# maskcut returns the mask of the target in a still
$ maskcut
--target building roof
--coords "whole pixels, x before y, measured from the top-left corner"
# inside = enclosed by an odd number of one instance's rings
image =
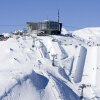
[[[39,23],[43,23],[52,22],[59,23],[57,21],[49,20],[44,20],[40,22],[27,22],[27,24],[29,24],[33,25]]]

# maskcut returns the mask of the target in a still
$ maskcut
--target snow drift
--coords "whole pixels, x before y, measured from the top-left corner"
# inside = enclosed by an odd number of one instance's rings
[[[83,95],[84,99],[89,100],[87,99],[98,98],[99,100],[100,94],[100,89],[99,82],[100,84],[99,75],[99,56],[100,58],[99,49],[99,37],[99,30],[100,28],[87,28],[85,29],[78,30],[72,33],[72,37],[68,37],[68,36],[64,34],[67,34],[67,32],[64,28],[62,32],[63,34],[63,35],[60,36],[53,35],[47,36],[38,36],[34,35],[22,36],[16,36],[12,35],[7,41],[0,41],[0,100],[80,100],[80,96],[82,95],[82,89],[79,87],[84,83],[86,87],[83,91]],[[83,46],[87,49],[87,53],[86,58],[84,62],[84,68],[82,71],[81,76],[81,80],[78,84],[73,81],[73,80],[75,76],[75,68],[76,70],[75,63],[76,55],[80,53],[79,52],[75,52],[81,47],[79,46]],[[78,74],[76,71],[76,78]],[[54,67],[53,65],[54,62]]]
[[[70,69],[67,70],[65,66],[68,64],[68,68],[70,68],[70,63],[72,62],[68,60],[69,54],[66,50],[65,39],[66,41],[67,37],[61,36],[46,36],[41,37],[35,36],[12,36],[6,41],[0,41],[0,49],[1,47],[0,58],[0,100],[63,100],[61,99],[68,100],[78,100],[79,98],[79,94],[72,84],[69,75],[68,77],[69,71]],[[53,61],[52,55],[56,55],[56,57],[54,60],[55,66],[52,66],[52,59]],[[67,62],[67,63],[65,62],[66,60]]]

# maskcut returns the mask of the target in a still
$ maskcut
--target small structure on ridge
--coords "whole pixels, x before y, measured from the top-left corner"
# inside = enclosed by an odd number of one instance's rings
[[[28,30],[28,32],[32,34],[36,34],[41,36],[42,35],[60,35],[61,34],[62,24],[63,23],[58,23],[60,22],[45,20],[47,21],[37,22],[38,23],[31,22],[27,22]]]

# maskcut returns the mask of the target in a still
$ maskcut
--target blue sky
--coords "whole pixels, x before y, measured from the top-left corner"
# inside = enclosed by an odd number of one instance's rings
[[[96,27],[100,26],[100,0],[0,0],[0,33],[3,32],[7,32],[14,31],[16,29],[23,29],[25,26],[26,28],[25,23],[28,21],[41,21],[46,19],[51,20],[57,20],[57,10],[60,9],[60,20],[63,24],[68,30],[74,30],[78,28],[91,27]],[[1,26],[3,25],[16,25],[14,26]],[[25,25],[23,26],[15,26],[17,25]]]

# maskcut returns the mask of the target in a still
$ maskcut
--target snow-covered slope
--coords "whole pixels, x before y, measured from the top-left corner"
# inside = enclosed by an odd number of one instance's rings
[[[0,100],[79,100],[79,95],[80,95],[77,90],[71,82],[71,80],[69,76],[68,77],[69,72],[69,70],[71,74],[71,70],[70,68],[73,62],[73,58],[75,49],[75,45],[70,45],[72,42],[70,41],[76,41],[72,39],[67,37],[61,36],[46,36],[41,37],[33,36],[22,36],[24,37],[18,36],[13,36],[6,41],[0,41]],[[71,48],[73,48],[73,52],[70,51]],[[54,66],[53,65],[52,63],[54,63]],[[69,45],[69,46],[67,46],[65,45]],[[54,62],[52,60],[54,59]]]
[[[53,36],[38,36],[34,35],[22,36],[12,36],[6,41],[0,41],[0,100],[80,100],[80,96],[82,96],[82,88],[81,88],[85,83],[85,88],[83,92],[84,99],[87,100],[94,98],[98,100],[99,100],[100,93],[100,89],[99,82],[100,84],[99,73],[99,60],[100,56],[99,49],[100,47],[95,44],[100,42],[99,41],[99,32],[100,28],[87,28],[85,29],[78,30],[74,32],[73,33],[73,37],[64,36],[67,32],[64,28],[62,32],[64,34],[61,36],[51,35]],[[81,45],[85,47],[87,51],[87,55],[86,56],[84,69],[82,69],[81,81],[79,83],[75,83],[73,80],[75,74],[77,57],[79,57],[79,53],[78,51]],[[90,45],[91,42],[95,42],[94,45]],[[77,78],[77,73],[75,77]]]
[[[82,79],[81,84],[85,84],[87,88],[85,89],[84,90],[84,97],[86,97],[90,99],[99,100],[100,98],[100,80],[99,75],[100,77],[100,70],[99,65],[100,67],[100,60],[99,62],[100,56],[100,27],[96,27],[98,28],[87,28],[78,30],[73,32],[73,37],[78,41],[80,45],[85,46],[87,50],[87,54],[85,63],[83,75]],[[73,66],[75,67],[75,65]],[[75,70],[75,68],[73,69]]]
[[[95,42],[99,44],[100,44],[100,27],[92,27],[94,28],[89,27],[91,28],[86,28],[74,31],[73,34],[74,35],[77,37],[81,37],[80,38],[89,42]]]

